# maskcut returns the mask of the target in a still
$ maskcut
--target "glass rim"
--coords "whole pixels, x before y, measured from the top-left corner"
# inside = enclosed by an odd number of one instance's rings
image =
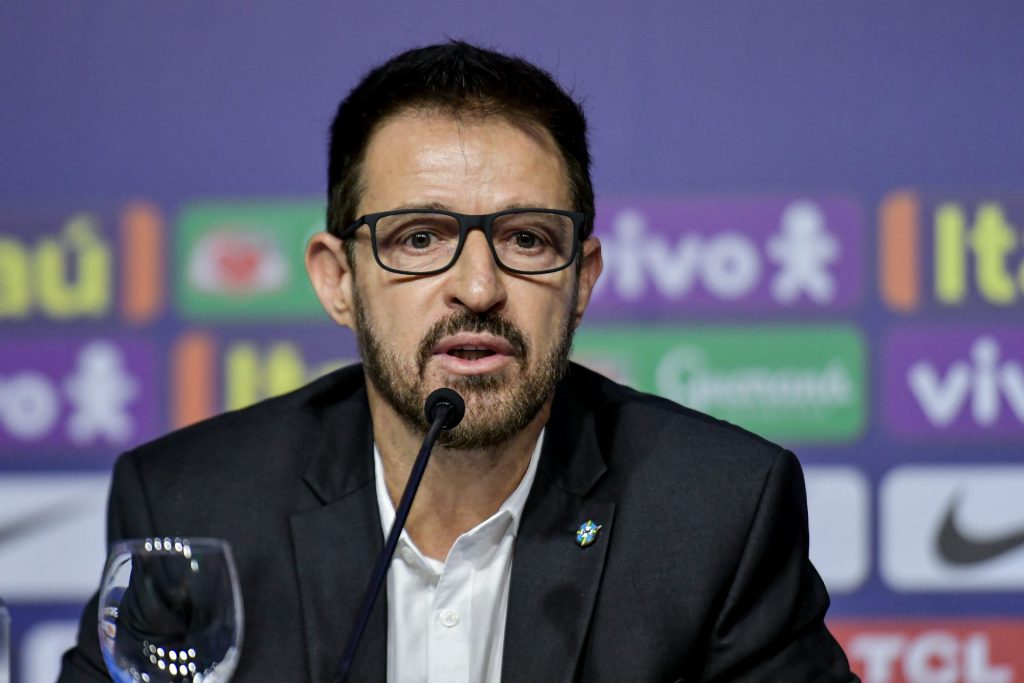
[[[220,549],[231,555],[231,546],[229,542],[221,538],[200,536],[196,537],[186,536],[153,536],[153,537],[121,539],[110,544],[108,551],[108,556],[112,556],[119,552],[142,553],[179,553],[175,545],[187,545],[193,549]]]

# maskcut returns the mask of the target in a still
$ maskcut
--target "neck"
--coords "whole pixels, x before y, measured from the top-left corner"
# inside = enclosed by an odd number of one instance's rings
[[[409,515],[405,529],[415,544],[426,556],[443,560],[458,537],[492,516],[520,483],[527,469],[541,431],[548,418],[551,402],[550,398],[526,427],[493,448],[474,450],[450,450],[440,445],[435,446]],[[381,456],[386,490],[396,508],[425,435],[399,416],[368,380],[367,384],[375,444]]]

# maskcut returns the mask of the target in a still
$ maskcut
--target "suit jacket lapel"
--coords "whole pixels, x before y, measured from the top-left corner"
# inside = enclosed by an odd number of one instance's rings
[[[591,499],[588,494],[606,470],[592,413],[571,391],[571,381],[560,385],[547,429],[538,474],[522,515],[515,546],[504,645],[502,680],[506,683],[572,680],[577,671],[601,579],[613,524],[614,502]],[[372,462],[372,429],[364,387],[338,403],[323,408],[321,438],[314,446],[305,478],[310,494],[307,508],[291,516],[291,528],[311,681],[322,683],[332,680],[383,539],[376,499]],[[350,680],[383,683],[386,677],[387,647],[387,595],[379,596],[350,675]],[[589,519],[603,526],[594,544],[582,549],[575,541],[576,528]]]
[[[346,643],[383,539],[375,492],[372,462],[372,430],[364,390],[360,390],[343,402],[325,409],[322,418],[322,440],[316,445],[304,479],[314,497],[308,509],[293,514],[290,521],[311,681],[322,683],[332,680]],[[349,676],[350,681],[385,681],[387,656],[387,618],[386,591],[381,591]]]
[[[599,587],[611,534],[615,506],[613,502],[590,499],[587,495],[606,469],[598,444],[593,415],[565,394],[568,387],[563,383],[556,398],[546,433],[538,475],[524,510],[516,540],[511,575],[503,657],[502,682],[573,681],[580,659]],[[578,545],[575,538],[577,527],[590,519],[602,527],[594,543],[586,547]]]

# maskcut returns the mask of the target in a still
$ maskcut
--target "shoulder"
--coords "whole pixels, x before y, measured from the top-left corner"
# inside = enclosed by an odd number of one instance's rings
[[[243,409],[227,412],[170,433],[136,448],[122,456],[119,466],[123,467],[129,462],[144,472],[168,471],[205,472],[218,468],[229,468],[256,474],[248,469],[259,463],[260,470],[274,469],[275,464],[301,459],[302,452],[310,450],[311,445],[324,438],[324,428],[340,413],[361,409],[365,404],[365,390],[361,365],[352,365],[330,373],[290,393],[268,399]]]
[[[806,504],[802,474],[796,457],[786,449],[740,427],[658,397],[624,387],[576,365],[565,385],[568,402],[575,406],[573,429],[579,432],[578,442],[599,452],[603,471],[585,495],[615,504],[615,537],[629,552],[621,558],[623,575],[636,576],[636,558],[643,558],[643,575],[651,580],[686,575],[714,596],[735,573],[753,535],[760,535],[797,556],[806,557]],[[576,449],[573,458],[587,452],[586,446]]]
[[[666,399],[629,388],[581,366],[573,364],[564,385],[566,398],[580,407],[575,411],[578,419],[591,419],[604,453],[610,464],[627,452],[632,463],[643,459],[668,460],[677,465],[711,461],[718,467],[738,466],[760,470],[770,467],[784,449],[768,440],[743,428]]]
[[[645,527],[677,530],[677,538],[701,537],[703,529],[716,529],[722,536],[710,544],[719,546],[720,557],[736,557],[755,518],[781,504],[798,512],[805,507],[802,472],[795,456],[784,448],[742,428],[662,398],[636,391],[574,365],[564,387],[558,434],[565,435],[565,428],[576,432],[574,448],[568,449],[561,467],[572,473],[578,466],[570,462],[571,457],[601,463],[602,472],[588,493],[598,499],[615,501],[621,513],[620,522],[642,536]]]

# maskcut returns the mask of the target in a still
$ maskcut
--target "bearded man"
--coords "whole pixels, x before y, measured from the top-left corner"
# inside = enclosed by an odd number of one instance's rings
[[[114,468],[109,537],[210,536],[227,539],[235,551],[246,610],[246,636],[236,680],[330,681],[425,430],[424,398],[438,387],[453,387],[466,398],[465,419],[441,438],[424,477],[349,679],[356,681],[783,681],[787,683],[855,681],[844,655],[823,624],[827,593],[808,559],[805,499],[799,465],[792,454],[740,429],[666,401],[622,387],[567,361],[573,340],[602,267],[601,245],[592,235],[594,204],[584,112],[545,72],[522,60],[457,42],[404,52],[368,74],[340,105],[331,130],[328,229],[307,245],[307,268],[318,297],[333,321],[356,331],[363,361],[286,396],[194,426],[123,456]],[[107,680],[98,651],[94,601],[84,614],[79,645],[65,656],[62,681]]]

